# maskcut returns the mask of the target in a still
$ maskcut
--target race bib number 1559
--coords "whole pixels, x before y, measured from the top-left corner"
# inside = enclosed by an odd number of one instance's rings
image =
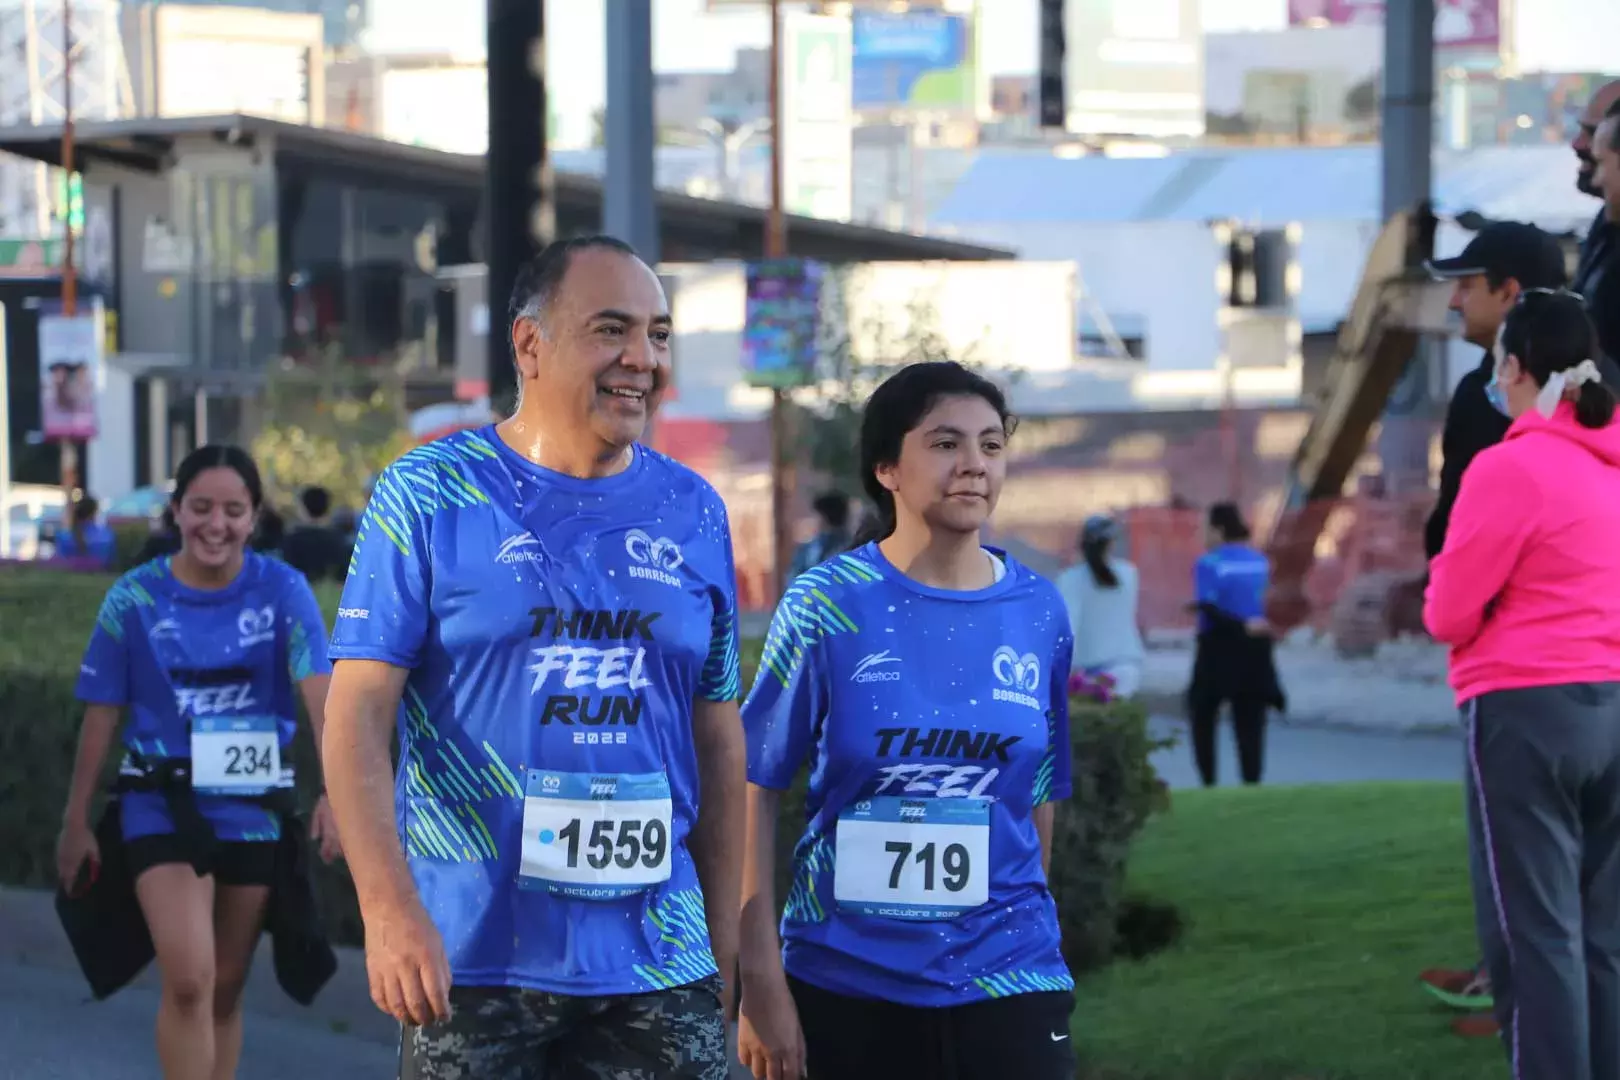
[[[612,899],[636,893],[669,880],[672,870],[672,803],[666,774],[597,774],[531,770],[527,774],[519,886],[537,888],[580,899]]]

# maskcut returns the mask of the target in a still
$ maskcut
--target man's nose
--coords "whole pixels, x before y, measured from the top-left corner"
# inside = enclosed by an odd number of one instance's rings
[[[650,340],[644,336],[632,336],[627,343],[620,360],[623,365],[636,371],[650,371],[656,368],[657,360]]]

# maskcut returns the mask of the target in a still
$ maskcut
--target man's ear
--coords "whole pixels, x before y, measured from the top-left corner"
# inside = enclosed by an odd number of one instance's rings
[[[536,318],[524,316],[514,320],[511,331],[511,346],[514,359],[521,381],[534,379],[538,376],[539,354],[544,339]]]

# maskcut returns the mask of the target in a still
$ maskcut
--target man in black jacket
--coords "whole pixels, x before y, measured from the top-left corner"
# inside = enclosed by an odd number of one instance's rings
[[[1573,289],[1584,297],[1586,310],[1597,328],[1600,349],[1610,361],[1620,361],[1620,82],[1610,84],[1614,95],[1605,111],[1605,117],[1595,129],[1587,152],[1593,163],[1583,189],[1603,200],[1604,205],[1583,243],[1581,257]]]
[[[1535,226],[1516,222],[1491,222],[1479,231],[1459,255],[1429,262],[1430,273],[1455,282],[1450,307],[1462,321],[1462,338],[1485,351],[1479,365],[1462,377],[1450,400],[1442,436],[1442,464],[1438,500],[1425,528],[1425,555],[1432,560],[1441,549],[1465,468],[1477,453],[1503,439],[1510,419],[1489,402],[1486,390],[1494,374],[1496,340],[1508,313],[1526,289],[1558,289],[1567,281],[1565,257],[1556,238]]]

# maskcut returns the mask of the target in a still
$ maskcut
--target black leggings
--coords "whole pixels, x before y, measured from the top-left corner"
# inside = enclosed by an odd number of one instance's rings
[[[789,982],[805,1039],[809,1080],[1073,1080],[1078,1065],[1069,1026],[1075,999],[1071,991],[1033,992],[950,1007],[922,1008],[836,994],[790,977]]]
[[[1253,785],[1260,783],[1263,771],[1265,734],[1267,711],[1263,700],[1246,697],[1231,700],[1233,725],[1243,783]],[[1210,697],[1193,702],[1190,719],[1192,746],[1196,765],[1206,788],[1215,786],[1217,779],[1216,733],[1221,707],[1225,702],[1219,698]]]

